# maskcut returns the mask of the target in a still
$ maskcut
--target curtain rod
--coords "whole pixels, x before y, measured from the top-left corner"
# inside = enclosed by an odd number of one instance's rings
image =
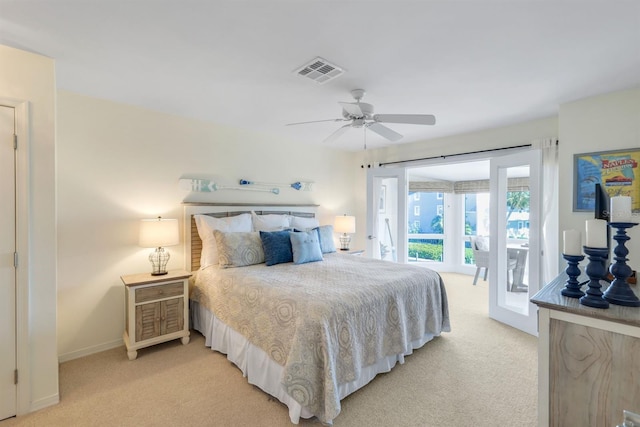
[[[379,163],[380,167],[388,165],[398,164],[411,162],[428,160],[437,159],[445,159],[451,157],[492,152],[512,149],[523,148],[532,146],[532,144],[526,144],[522,145],[492,149],[489,149],[469,152],[452,154],[421,158],[405,160],[395,161],[391,162]]]

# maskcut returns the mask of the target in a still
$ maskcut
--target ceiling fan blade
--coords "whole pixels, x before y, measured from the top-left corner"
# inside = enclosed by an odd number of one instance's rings
[[[377,122],[374,122],[366,126],[371,130],[381,136],[393,142],[400,140],[404,136]]]
[[[435,116],[431,115],[415,114],[377,114],[372,117],[376,122],[389,123],[409,124],[428,125],[434,125],[436,122]]]
[[[360,117],[364,116],[364,114],[360,107],[358,103],[339,102],[339,103],[345,111],[351,115],[356,117]]]
[[[310,121],[291,123],[284,125],[287,126],[298,125],[305,124],[315,123],[324,122],[335,122],[342,121],[346,120],[341,118],[337,118],[335,119],[330,119],[322,120]]]
[[[325,138],[323,142],[332,142],[334,141],[347,131],[351,126],[351,124],[347,124],[339,128],[326,138]]]

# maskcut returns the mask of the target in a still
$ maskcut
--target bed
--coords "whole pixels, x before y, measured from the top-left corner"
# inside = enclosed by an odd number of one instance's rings
[[[248,380],[286,405],[292,423],[297,424],[300,418],[315,417],[328,425],[340,414],[340,401],[369,382],[379,373],[388,372],[407,355],[442,333],[450,331],[448,307],[444,284],[438,273],[425,268],[398,264],[323,250],[321,262],[285,262],[269,265],[257,262],[230,268],[222,268],[224,259],[222,251],[219,265],[200,266],[203,244],[198,233],[193,207],[184,210],[188,236],[187,259],[193,273],[190,290],[190,307],[191,327],[204,335],[206,346],[224,354],[239,367]],[[313,218],[315,207],[304,208],[292,207],[296,210],[272,209],[264,210],[251,209],[254,215],[265,216],[281,214],[301,218]],[[218,210],[212,216],[230,218],[247,212]],[[217,233],[218,241],[244,234],[231,231]]]

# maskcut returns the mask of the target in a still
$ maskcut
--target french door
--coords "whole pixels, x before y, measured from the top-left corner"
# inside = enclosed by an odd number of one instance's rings
[[[16,245],[15,213],[16,209],[15,200],[15,152],[13,143],[14,127],[14,108],[0,106],[0,192],[2,203],[0,203],[0,420],[16,415],[17,403],[17,388],[14,378],[14,374],[17,365],[16,354],[16,275],[14,261],[14,256]]]
[[[368,170],[367,179],[367,253],[371,257],[401,263],[407,263],[407,173],[405,168],[374,168]]]
[[[490,162],[490,249],[491,253],[489,272],[489,317],[531,334],[537,336],[537,309],[529,300],[540,289],[540,219],[541,215],[540,188],[541,151],[533,149],[513,154],[492,158]]]

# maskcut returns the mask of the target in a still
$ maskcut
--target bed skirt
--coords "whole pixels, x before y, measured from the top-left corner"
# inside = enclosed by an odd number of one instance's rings
[[[281,378],[284,367],[275,362],[261,349],[253,345],[240,334],[219,320],[205,307],[192,300],[190,300],[190,310],[191,328],[200,332],[205,338],[205,346],[226,355],[228,360],[235,364],[247,379],[249,383],[256,386],[277,399],[288,407],[290,419],[293,424],[298,424],[300,418],[313,418],[313,414],[285,392],[281,384]],[[372,365],[362,368],[360,378],[350,382],[338,385],[340,400],[369,383],[377,374],[388,372],[398,363],[403,364],[405,356],[412,354],[413,350],[421,347],[435,336],[431,334],[427,334],[421,338],[410,343],[410,348],[407,352],[386,357]]]

